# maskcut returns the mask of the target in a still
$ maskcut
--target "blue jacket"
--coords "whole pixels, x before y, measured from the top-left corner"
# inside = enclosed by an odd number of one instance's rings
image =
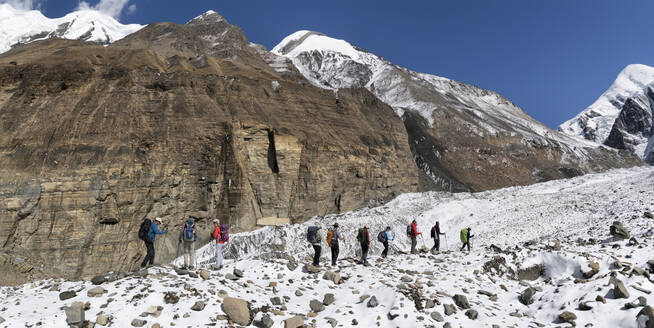
[[[155,238],[157,234],[163,234],[167,232],[159,230],[158,225],[156,222],[152,222],[152,223],[148,232],[148,236],[152,243],[156,242],[155,241]]]
[[[386,240],[390,242],[394,239],[393,238],[392,235],[390,231],[385,231]]]

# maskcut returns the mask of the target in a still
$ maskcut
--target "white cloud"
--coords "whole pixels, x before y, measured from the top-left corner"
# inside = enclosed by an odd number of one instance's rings
[[[128,4],[130,0],[100,0],[98,3],[92,6],[86,1],[81,1],[78,7],[79,10],[96,10],[111,16],[115,18],[119,18],[123,10]],[[136,5],[132,4],[126,10],[128,14],[133,14],[136,10]]]
[[[25,10],[38,9],[40,8],[40,1],[38,0],[0,0],[0,4],[5,3],[9,4],[13,7],[17,9]]]

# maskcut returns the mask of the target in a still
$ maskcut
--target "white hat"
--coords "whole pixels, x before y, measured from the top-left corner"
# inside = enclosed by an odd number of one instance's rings
[[[219,220],[218,219],[214,219],[213,222],[214,223],[218,224],[219,222]]]
[[[161,223],[162,223],[162,219],[159,217],[155,218],[155,221],[157,221]]]

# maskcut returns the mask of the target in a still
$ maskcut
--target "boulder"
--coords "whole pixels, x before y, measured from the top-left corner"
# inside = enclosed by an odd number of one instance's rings
[[[537,291],[533,288],[531,287],[527,287],[520,295],[520,301],[525,305],[529,305],[533,303],[534,302],[533,297]]]
[[[643,307],[647,305],[647,300],[645,297],[641,296],[634,301],[625,304],[625,309],[630,309],[639,307]]]
[[[226,297],[223,302],[223,310],[232,321],[240,325],[246,326],[250,324],[250,307],[248,302],[244,300],[230,297]]]
[[[367,303],[367,307],[372,308],[373,308],[379,305],[379,304],[375,296],[371,296]]]
[[[452,304],[443,304],[445,316],[446,315],[448,316],[453,314],[456,313],[456,307]]]
[[[284,320],[284,328],[299,328],[303,326],[304,324],[304,318],[301,316],[295,316]]]
[[[197,301],[191,308],[191,310],[196,311],[202,311],[205,307],[205,303],[202,301]]]
[[[101,315],[98,315],[95,322],[99,325],[102,326],[106,326],[108,323],[108,318],[103,314],[99,314]]]
[[[323,302],[324,305],[327,306],[331,305],[335,300],[334,294],[330,293],[328,293],[324,295]]]
[[[645,211],[644,214],[645,217],[647,218],[654,219],[654,215],[653,213],[649,211]]]
[[[470,305],[465,295],[458,294],[453,297],[453,299],[454,301],[457,306],[462,309],[469,309],[470,307]]]
[[[142,327],[146,325],[147,323],[147,321],[146,320],[138,319],[133,319],[131,323],[131,326],[136,327]]]
[[[91,280],[91,283],[95,285],[100,285],[108,280],[107,279],[104,275],[96,275],[98,276],[94,276]]]
[[[59,295],[59,299],[62,301],[67,300],[71,298],[73,298],[77,296],[76,292],[72,290],[68,291],[65,291],[60,293]]]
[[[325,307],[320,301],[313,299],[315,300],[311,300],[309,306],[312,311],[317,313],[322,311],[326,308]]]
[[[644,308],[640,310],[636,317],[637,319],[638,328],[654,328],[654,309],[650,306],[645,306]]]
[[[439,312],[435,311],[433,313],[432,311],[430,315],[432,319],[438,322],[442,322],[444,321],[443,317]]]
[[[85,312],[83,303],[79,302],[75,302],[69,307],[64,307],[66,318],[66,322],[70,325],[79,325],[85,321]]]
[[[179,299],[179,295],[178,297],[177,294],[173,292],[166,292],[166,293],[164,296],[164,303],[169,304],[174,304],[178,303]]]
[[[567,311],[565,311],[560,314],[559,314],[558,318],[560,322],[563,322],[572,324],[573,326],[575,325],[575,321],[577,318],[577,317],[574,313]]]
[[[294,261],[290,261],[287,263],[287,267],[289,271],[294,271],[298,266],[298,264]]]
[[[627,288],[622,281],[615,277],[611,277],[609,283],[613,284],[614,286],[613,290],[613,294],[616,299],[619,298],[629,298],[630,295]]]
[[[476,320],[478,317],[478,313],[477,311],[473,309],[470,309],[466,311],[465,314],[468,318],[472,320]]]
[[[99,297],[103,295],[106,291],[105,289],[99,286],[96,287],[91,289],[87,291],[87,296],[90,297]]]
[[[199,273],[200,277],[204,280],[206,280],[210,279],[210,275],[209,271],[203,269],[199,271]]]
[[[318,273],[320,272],[320,268],[312,265],[311,264],[307,264],[306,266],[305,264],[305,271],[309,273]]]
[[[591,261],[588,265],[590,269],[589,271],[583,273],[584,278],[589,279],[599,272],[599,265],[597,262]]]
[[[263,314],[262,318],[261,319],[260,324],[259,326],[263,328],[270,328],[274,325],[274,321],[271,318],[269,314]]]
[[[610,235],[614,237],[615,238],[624,239],[628,239],[630,238],[630,234],[628,230],[624,227],[620,221],[614,221],[610,227]]]
[[[593,307],[588,303],[590,302],[581,302],[579,305],[579,310],[582,311],[588,311],[593,309]]]
[[[237,277],[242,278],[244,275],[243,271],[239,269],[235,268],[234,267],[233,274]]]
[[[520,268],[517,270],[518,280],[526,280],[531,281],[536,280],[541,277],[542,271],[542,266],[537,264],[526,268]]]

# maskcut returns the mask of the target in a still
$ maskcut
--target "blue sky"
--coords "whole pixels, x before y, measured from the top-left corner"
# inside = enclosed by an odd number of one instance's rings
[[[520,106],[529,114],[550,127],[556,127],[592,103],[610,85],[622,68],[631,63],[654,65],[654,0],[498,0],[404,1],[362,0],[300,1],[238,0],[238,1],[103,0],[105,7],[123,7],[119,19],[123,23],[144,23],[164,21],[183,23],[209,9],[216,10],[232,23],[240,26],[252,42],[261,43],[271,48],[285,36],[299,29],[317,30],[335,38],[342,38],[400,65],[414,70],[451,78],[496,91]],[[59,17],[76,8],[80,1],[71,0],[33,0],[48,17]],[[86,1],[91,6],[98,5],[98,0]]]

